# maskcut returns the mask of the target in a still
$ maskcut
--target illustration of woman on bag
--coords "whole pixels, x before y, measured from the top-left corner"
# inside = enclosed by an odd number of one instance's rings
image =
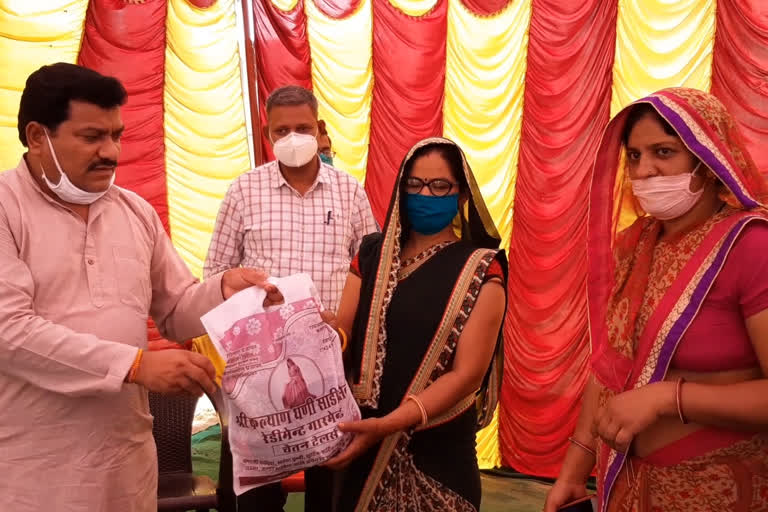
[[[288,370],[289,380],[286,385],[282,399],[284,407],[289,409],[303,405],[310,399],[315,399],[316,397],[310,393],[299,366],[289,357],[286,361]]]

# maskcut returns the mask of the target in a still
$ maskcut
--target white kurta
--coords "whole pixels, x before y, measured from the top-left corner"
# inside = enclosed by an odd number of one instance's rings
[[[123,383],[139,347],[146,348],[148,312],[162,332],[169,339],[184,340],[204,333],[199,317],[222,301],[220,275],[200,285],[177,254],[152,207],[134,193],[115,187],[91,206],[88,222],[41,191],[23,160],[17,168],[0,174],[0,509],[18,512],[148,512],[156,510],[157,463],[146,391],[137,385]]]

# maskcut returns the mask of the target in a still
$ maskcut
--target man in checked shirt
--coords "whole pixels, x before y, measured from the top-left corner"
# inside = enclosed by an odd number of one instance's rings
[[[241,266],[265,269],[270,275],[280,277],[302,272],[308,273],[316,285],[325,309],[336,312],[349,266],[364,236],[378,230],[365,191],[353,177],[322,162],[318,156],[318,103],[312,92],[297,86],[286,86],[274,91],[267,100],[267,125],[264,132],[272,144],[277,159],[238,177],[231,185],[221,205],[204,269],[206,278],[224,270]],[[318,467],[306,471],[305,512],[329,512],[332,508],[331,499],[332,482],[329,470]],[[286,499],[278,483],[254,489],[238,497],[239,510],[272,512],[282,510]]]

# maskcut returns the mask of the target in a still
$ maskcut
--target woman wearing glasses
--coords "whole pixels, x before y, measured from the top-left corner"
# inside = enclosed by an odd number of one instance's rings
[[[475,431],[488,423],[494,411],[501,372],[501,330],[506,302],[506,257],[499,248],[499,238],[462,151],[450,140],[435,138],[422,141],[412,148],[402,163],[383,232],[365,237],[345,286],[336,322],[342,338],[350,337],[345,354],[351,386],[364,420],[339,426],[342,431],[356,433],[349,447],[327,464],[339,472],[337,511],[477,511],[480,505],[481,489],[475,449]]]

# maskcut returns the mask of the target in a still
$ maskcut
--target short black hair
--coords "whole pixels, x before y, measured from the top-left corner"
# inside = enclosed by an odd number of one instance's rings
[[[675,130],[658,112],[650,103],[638,103],[630,108],[622,134],[622,141],[625,147],[627,146],[629,137],[632,130],[639,120],[649,115],[655,118],[661,125],[666,134],[679,137],[679,134]]]
[[[127,95],[126,90],[118,79],[103,75],[90,69],[73,64],[60,62],[39,68],[28,77],[21,98],[18,115],[18,129],[20,142],[27,148],[26,127],[31,122],[37,122],[45,126],[53,133],[61,123],[69,119],[70,111],[70,102],[74,100],[94,104],[106,110],[121,106],[125,103]]]
[[[288,85],[274,90],[269,96],[266,102],[266,111],[268,116],[274,107],[285,106],[295,106],[308,105],[316,117],[318,114],[318,102],[312,91],[296,85]]]

